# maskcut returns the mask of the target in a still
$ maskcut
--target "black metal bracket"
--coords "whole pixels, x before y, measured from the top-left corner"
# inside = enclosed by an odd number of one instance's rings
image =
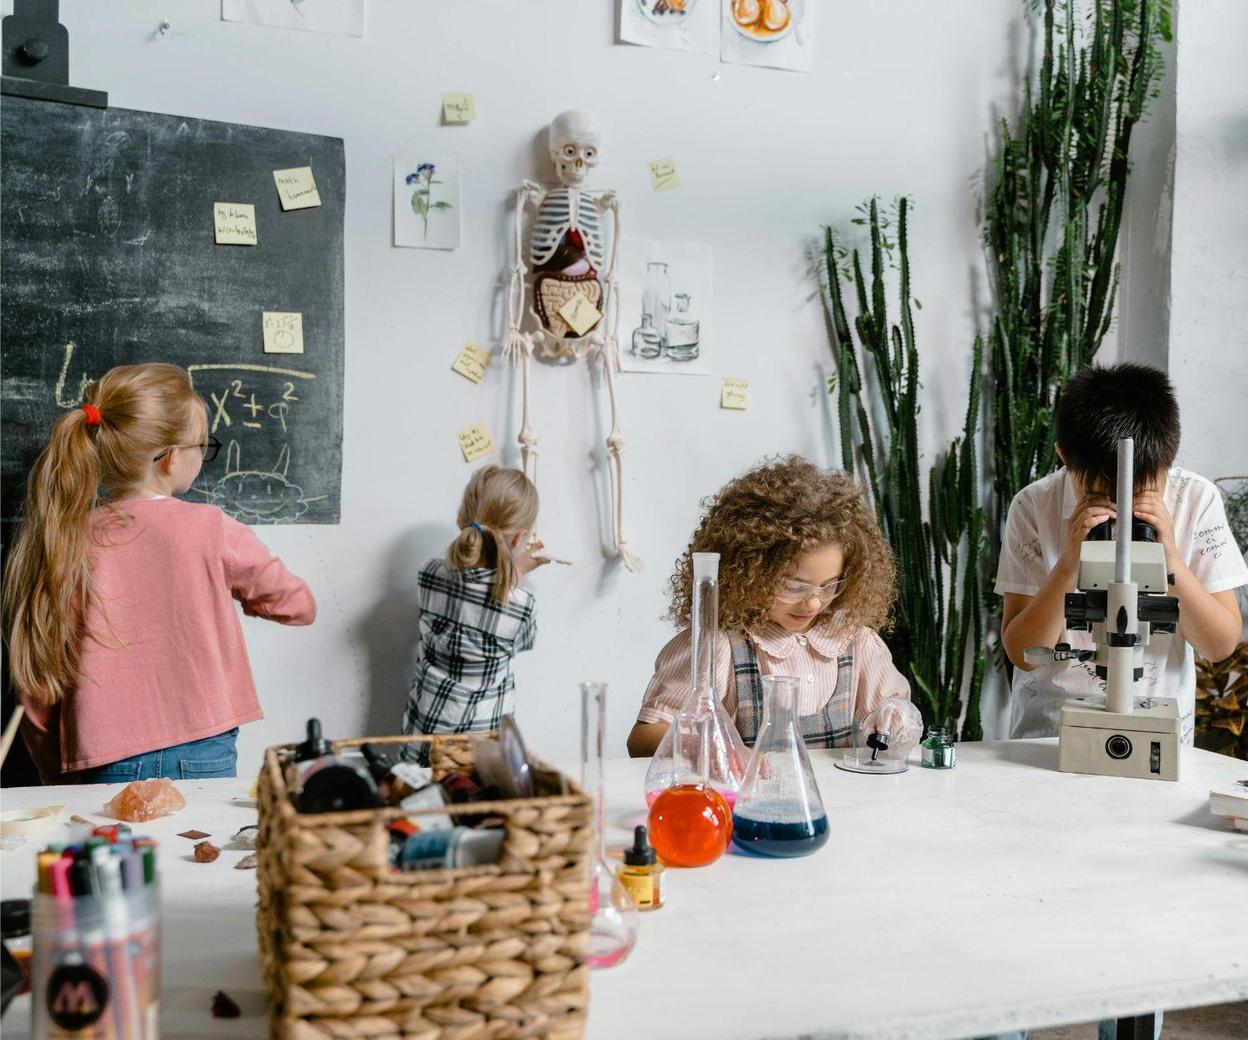
[[[69,39],[67,29],[59,23],[59,0],[15,0],[14,14],[4,18],[2,24],[3,76],[0,80],[0,93],[16,96],[103,108],[108,106],[108,93],[69,85]]]

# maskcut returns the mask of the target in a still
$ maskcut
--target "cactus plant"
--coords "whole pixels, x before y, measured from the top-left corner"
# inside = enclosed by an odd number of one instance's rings
[[[990,401],[994,499],[993,520],[1001,525],[1011,500],[1023,487],[1057,468],[1053,416],[1062,383],[1095,355],[1111,325],[1119,270],[1116,252],[1129,172],[1129,148],[1133,130],[1143,117],[1161,69],[1158,41],[1170,38],[1171,0],[1036,0],[1043,9],[1043,50],[1036,87],[1026,83],[1023,110],[1015,130],[1003,119],[994,183],[987,196],[985,237],[996,310],[989,332]],[[1077,26],[1076,6],[1087,15],[1083,25]]]
[[[962,716],[964,687],[968,690],[962,738],[980,738],[979,698],[985,669],[984,614],[981,561],[986,546],[976,444],[980,406],[982,346],[977,339],[963,432],[938,457],[923,478],[918,436],[920,372],[913,317],[908,248],[908,199],[897,202],[895,255],[899,258],[900,321],[891,325],[886,311],[885,262],[894,244],[885,240],[877,199],[871,199],[867,208],[870,239],[871,281],[864,278],[860,253],[842,248],[831,228],[825,229],[823,274],[836,374],[832,387],[837,399],[843,469],[860,474],[869,488],[875,510],[897,560],[900,587],[892,629],[884,634],[897,665],[911,680],[916,702],[928,723],[953,724]],[[863,367],[853,333],[874,367],[884,428],[876,431],[864,399]],[[838,266],[847,258],[859,311],[851,329],[842,294]],[[922,500],[923,486],[928,488],[926,517]]]

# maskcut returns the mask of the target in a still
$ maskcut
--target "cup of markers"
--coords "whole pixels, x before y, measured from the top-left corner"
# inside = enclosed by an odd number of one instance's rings
[[[159,894],[155,842],[145,838],[133,839],[126,825],[98,827],[80,843],[49,846],[37,856],[38,882],[32,908],[33,954],[32,987],[34,1040],[155,1040],[159,1035]]]

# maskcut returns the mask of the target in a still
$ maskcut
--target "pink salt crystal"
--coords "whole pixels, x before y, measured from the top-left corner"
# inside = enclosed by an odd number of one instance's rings
[[[130,822],[142,822],[177,812],[186,806],[186,800],[169,779],[162,778],[130,783],[104,807],[106,812],[119,819]]]

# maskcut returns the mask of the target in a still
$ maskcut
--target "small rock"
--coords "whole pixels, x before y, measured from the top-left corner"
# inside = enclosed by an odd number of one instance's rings
[[[257,865],[257,858],[256,854],[252,853],[240,859],[235,865],[235,869],[243,870],[250,869],[256,869]]]
[[[217,847],[207,841],[200,841],[194,847],[194,857],[197,862],[213,862],[219,857],[221,850]]]
[[[174,813],[185,807],[187,801],[167,777],[149,780],[132,782],[107,804],[105,811],[119,819],[130,822],[143,822]]]
[[[231,1019],[240,1017],[241,1011],[238,1005],[226,994],[222,991],[217,991],[214,995],[212,1003],[212,1014],[214,1018],[226,1018]]]

